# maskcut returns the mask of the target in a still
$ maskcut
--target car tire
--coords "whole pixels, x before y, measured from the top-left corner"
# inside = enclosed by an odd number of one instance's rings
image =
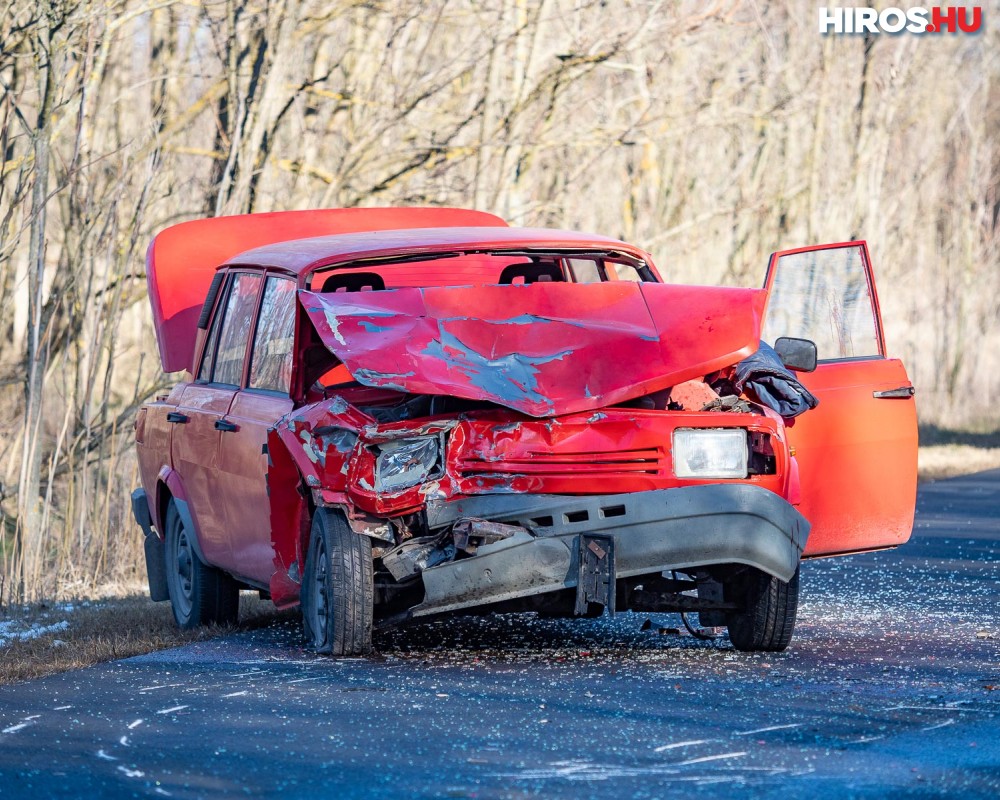
[[[777,652],[785,650],[791,641],[796,619],[799,590],[799,568],[787,583],[756,569],[750,569],[736,581],[726,586],[726,593],[744,605],[744,611],[726,613],[726,621],[731,642],[737,650],[749,652]]]
[[[194,534],[184,524],[175,503],[172,499],[168,504],[165,520],[165,552],[168,594],[175,620],[181,629],[191,629],[208,624],[228,625],[237,623],[239,607],[239,585],[230,575],[203,562],[198,555],[192,539]]]
[[[311,648],[320,653],[336,656],[360,655],[371,651],[374,601],[372,549],[370,539],[351,530],[341,513],[320,507],[314,515],[304,571],[301,594],[304,634]]]

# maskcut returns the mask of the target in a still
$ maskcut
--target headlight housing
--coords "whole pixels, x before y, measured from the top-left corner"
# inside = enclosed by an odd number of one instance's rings
[[[740,428],[708,429],[686,428],[673,431],[672,457],[674,473],[679,478],[747,478],[749,457],[747,431]]]
[[[378,447],[375,475],[375,488],[380,491],[395,491],[418,485],[433,475],[437,470],[440,453],[440,443],[438,437],[422,437],[382,443]]]

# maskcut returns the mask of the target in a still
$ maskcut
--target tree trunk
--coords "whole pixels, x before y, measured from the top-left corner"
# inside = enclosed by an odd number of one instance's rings
[[[20,470],[16,548],[19,553],[19,593],[31,594],[40,575],[43,533],[41,529],[40,482],[42,455],[41,445],[44,377],[48,359],[43,293],[44,285],[46,212],[50,147],[50,115],[53,99],[51,80],[51,33],[47,23],[39,27],[35,49],[40,101],[33,139],[35,173],[32,193],[28,269],[28,315],[25,362],[25,410],[23,426],[23,458]]]

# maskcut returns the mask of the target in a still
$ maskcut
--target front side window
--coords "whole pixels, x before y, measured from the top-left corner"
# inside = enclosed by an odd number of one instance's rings
[[[296,303],[296,288],[294,280],[278,277],[267,277],[252,354],[249,387],[253,389],[259,389],[289,393],[290,384]]]
[[[774,265],[763,338],[771,344],[779,337],[785,336],[808,339],[816,343],[818,359],[825,360],[880,356],[881,352],[874,307],[861,246],[852,246],[817,249],[779,255]]]
[[[251,337],[251,328],[262,279],[261,275],[246,273],[237,273],[231,280],[215,356],[211,382],[239,387],[242,380],[244,358],[247,344]]]

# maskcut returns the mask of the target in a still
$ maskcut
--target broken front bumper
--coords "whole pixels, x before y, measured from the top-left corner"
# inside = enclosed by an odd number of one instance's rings
[[[423,570],[424,602],[411,610],[412,617],[433,614],[577,587],[587,567],[580,562],[594,536],[613,540],[612,580],[627,577],[722,564],[751,565],[786,582],[793,577],[808,537],[809,522],[783,498],[765,489],[747,484],[719,484],[611,495],[591,496],[529,495],[482,495],[449,502],[430,501],[427,508],[429,528],[444,528],[463,518],[477,518],[519,526],[526,529],[500,541],[479,547],[476,555]]]

